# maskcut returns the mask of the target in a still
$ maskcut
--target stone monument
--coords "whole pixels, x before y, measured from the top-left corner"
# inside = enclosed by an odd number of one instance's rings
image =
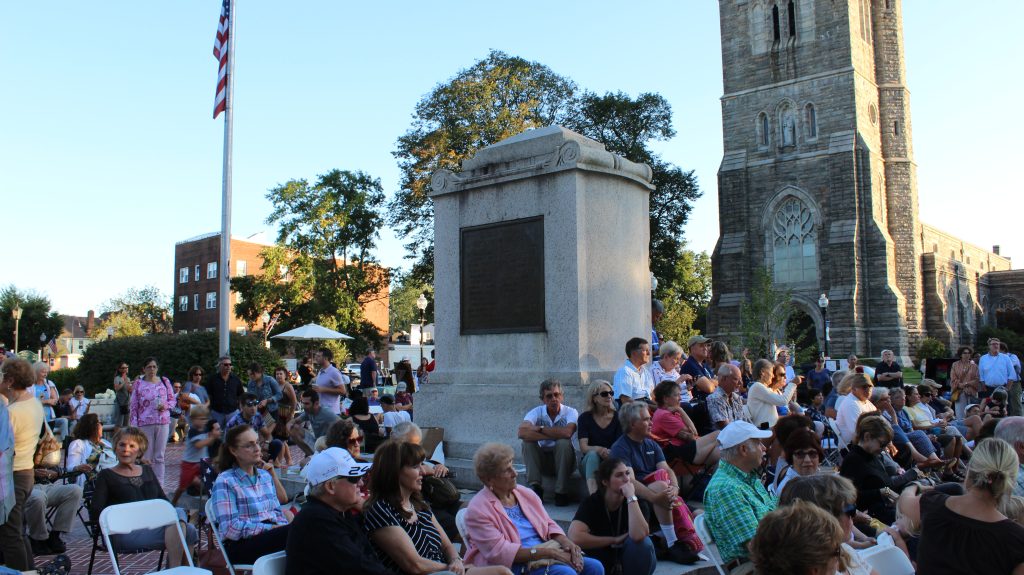
[[[519,448],[516,430],[527,410],[539,404],[538,385],[549,377],[562,381],[567,403],[582,411],[582,386],[594,379],[610,379],[625,359],[624,344],[629,337],[650,335],[649,208],[651,169],[606,151],[601,144],[556,125],[521,133],[484,149],[463,163],[462,173],[438,170],[432,180],[435,221],[435,336],[437,369],[416,398],[416,421],[421,426],[444,426],[447,457],[467,460],[483,442],[498,441]],[[472,484],[476,479],[469,468],[459,476],[460,483]]]

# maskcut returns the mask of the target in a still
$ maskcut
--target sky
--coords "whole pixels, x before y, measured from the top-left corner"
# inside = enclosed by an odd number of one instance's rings
[[[711,253],[718,236],[716,174],[722,153],[720,97],[722,86],[718,6],[710,0],[639,0],[629,3],[604,1],[434,2],[281,2],[237,0],[233,234],[276,233],[264,220],[271,210],[266,190],[292,179],[313,178],[332,169],[361,170],[379,179],[390,197],[398,187],[399,173],[393,153],[397,138],[410,127],[415,104],[438,85],[495,49],[538,62],[593,92],[660,93],[672,105],[676,138],[652,146],[664,159],[695,172],[703,192],[684,231],[691,248]],[[56,2],[5,2],[0,13],[0,193],[6,241],[0,283],[47,294],[59,313],[81,315],[130,288],[155,285],[170,296],[175,278],[174,243],[220,229],[223,118],[211,119],[217,66],[211,50],[221,4],[215,0]],[[1017,174],[1024,123],[1016,105],[1024,88],[1017,37],[1024,6],[1019,0],[989,0],[969,10],[953,0],[904,1],[905,46],[922,220],[986,248],[996,244],[1019,265],[1024,258],[1024,235],[1019,233],[1023,187]],[[387,267],[408,267],[401,241],[382,228],[376,256]]]

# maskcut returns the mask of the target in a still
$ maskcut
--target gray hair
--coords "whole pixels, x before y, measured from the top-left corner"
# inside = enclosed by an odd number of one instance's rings
[[[673,341],[668,341],[661,344],[659,348],[659,353],[663,356],[682,356],[683,350],[679,344]]]
[[[219,357],[217,362],[218,366],[226,360],[230,361],[232,356],[228,355],[223,355]]]
[[[745,441],[728,448],[720,447],[720,458],[731,463],[733,461],[740,455],[739,451],[742,446],[748,445],[752,442],[757,442],[757,439],[749,439]]]
[[[732,374],[734,369],[738,371],[740,369],[730,363],[726,363],[718,367],[717,373],[718,378],[728,377]]]
[[[562,389],[562,385],[560,381],[556,379],[548,379],[543,381],[540,385],[540,395],[543,399],[544,394],[548,391],[555,389],[555,388]]]
[[[635,401],[624,404],[620,407],[619,412],[620,423],[624,433],[628,431],[636,421],[641,420],[641,413],[648,411],[647,403],[641,401]]]
[[[880,355],[884,356],[887,353],[893,354],[892,350],[887,349],[883,349]]]
[[[881,386],[873,388],[870,399],[871,403],[876,403],[885,399],[888,399],[890,395],[890,389]]]
[[[413,436],[419,436],[422,440],[422,430],[416,423],[403,421],[395,426],[392,431],[390,438],[396,441],[409,441],[409,438]]]
[[[312,497],[323,498],[326,494],[326,486],[327,480],[320,483],[309,487],[309,491],[308,495]]]
[[[49,363],[42,361],[40,361],[32,364],[33,373],[37,378],[44,369],[49,372],[50,368]]]
[[[1016,448],[1019,446],[1024,447],[1024,417],[1018,416],[1011,416],[1002,419],[996,426],[994,436],[1005,441]]]

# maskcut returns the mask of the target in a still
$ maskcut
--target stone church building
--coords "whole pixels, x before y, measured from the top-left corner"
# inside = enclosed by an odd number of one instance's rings
[[[824,337],[824,319],[817,300],[827,294],[831,356],[838,357],[853,353],[876,358],[882,349],[891,349],[906,362],[924,337],[935,337],[950,347],[974,341],[978,328],[993,321],[996,308],[1018,306],[1024,299],[1024,271],[1012,271],[1009,258],[970,244],[920,221],[913,149],[910,96],[906,83],[900,0],[719,0],[724,86],[722,99],[724,151],[718,178],[720,237],[713,254],[713,294],[708,317],[708,332],[735,341],[740,331],[740,309],[760,267],[769,270],[777,287],[791,290],[795,312],[810,316],[820,343]],[[784,325],[778,327],[779,343],[784,341]]]

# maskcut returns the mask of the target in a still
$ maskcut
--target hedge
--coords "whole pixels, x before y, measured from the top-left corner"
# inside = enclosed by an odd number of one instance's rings
[[[83,385],[90,397],[111,387],[117,366],[123,361],[129,364],[129,373],[134,377],[141,373],[143,361],[149,357],[155,357],[160,365],[159,373],[175,381],[185,381],[191,365],[199,365],[209,374],[215,369],[219,353],[218,333],[213,332],[155,335],[107,339],[94,343],[87,348],[76,370],[77,384]],[[262,337],[241,335],[232,333],[230,339],[231,355],[235,373],[244,381],[246,367],[253,362],[259,362],[269,374],[274,368],[284,364],[277,353],[264,347]]]
[[[55,385],[59,392],[65,389],[73,389],[78,383],[78,373],[77,368],[63,368],[50,370],[48,377]]]

